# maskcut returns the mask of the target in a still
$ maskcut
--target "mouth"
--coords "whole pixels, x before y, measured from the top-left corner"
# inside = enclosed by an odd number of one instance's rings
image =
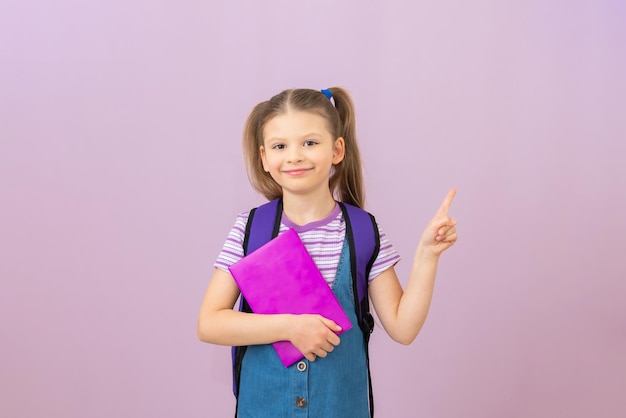
[[[308,168],[298,168],[300,169],[283,170],[283,173],[288,175],[291,176],[300,176],[306,173],[312,169]]]

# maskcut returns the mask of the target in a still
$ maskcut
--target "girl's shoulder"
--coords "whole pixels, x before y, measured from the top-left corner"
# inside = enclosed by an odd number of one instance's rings
[[[228,272],[228,267],[238,261],[244,256],[243,245],[246,227],[249,217],[250,211],[238,213],[234,224],[229,232],[227,237],[215,263],[214,266]]]
[[[235,222],[231,230],[229,235],[233,237],[240,237],[243,243],[243,238],[245,234],[246,225],[247,225],[250,213],[250,211],[240,212],[236,217]]]

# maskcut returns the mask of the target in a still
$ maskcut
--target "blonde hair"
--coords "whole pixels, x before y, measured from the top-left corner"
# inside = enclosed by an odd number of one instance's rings
[[[264,142],[263,131],[267,122],[277,115],[284,114],[290,110],[311,112],[321,116],[326,120],[329,131],[335,139],[342,137],[345,142],[345,155],[343,160],[335,166],[329,181],[329,188],[334,197],[343,202],[362,208],[364,204],[364,195],[361,163],[356,134],[354,105],[347,91],[339,87],[328,88],[332,94],[334,105],[322,91],[307,89],[290,89],[277,94],[268,101],[262,102],[255,106],[248,117],[244,128],[243,141],[243,152],[249,180],[254,189],[265,196],[269,201],[282,196],[282,189],[263,168],[260,149]]]

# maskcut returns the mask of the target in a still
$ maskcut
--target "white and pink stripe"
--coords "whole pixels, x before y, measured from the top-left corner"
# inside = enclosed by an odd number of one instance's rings
[[[280,227],[280,234],[291,228],[295,229],[328,284],[332,285],[338,265],[345,237],[346,226],[340,209],[338,205],[326,219],[300,226],[293,223],[283,215]],[[235,224],[230,232],[214,266],[228,272],[228,267],[243,258],[243,241],[249,212],[245,212],[238,215]],[[401,258],[380,227],[378,225],[380,236],[380,251],[374,263],[369,277],[370,281],[388,268],[396,264]]]

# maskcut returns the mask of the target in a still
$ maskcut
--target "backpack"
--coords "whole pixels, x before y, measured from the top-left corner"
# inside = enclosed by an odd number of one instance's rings
[[[374,320],[369,308],[368,285],[368,279],[371,268],[378,255],[380,247],[380,240],[378,228],[374,217],[364,210],[349,204],[338,202],[346,224],[346,236],[349,245],[353,292],[355,299],[355,308],[359,326],[363,334],[368,372],[370,417],[373,416],[374,408],[368,348],[369,339],[374,327]],[[244,256],[254,251],[278,235],[282,216],[282,199],[278,198],[251,210],[248,218],[243,242]],[[247,346],[232,347],[233,375],[233,394],[238,398],[239,382],[242,362]],[[239,310],[243,312],[253,312],[242,294],[240,302]]]

